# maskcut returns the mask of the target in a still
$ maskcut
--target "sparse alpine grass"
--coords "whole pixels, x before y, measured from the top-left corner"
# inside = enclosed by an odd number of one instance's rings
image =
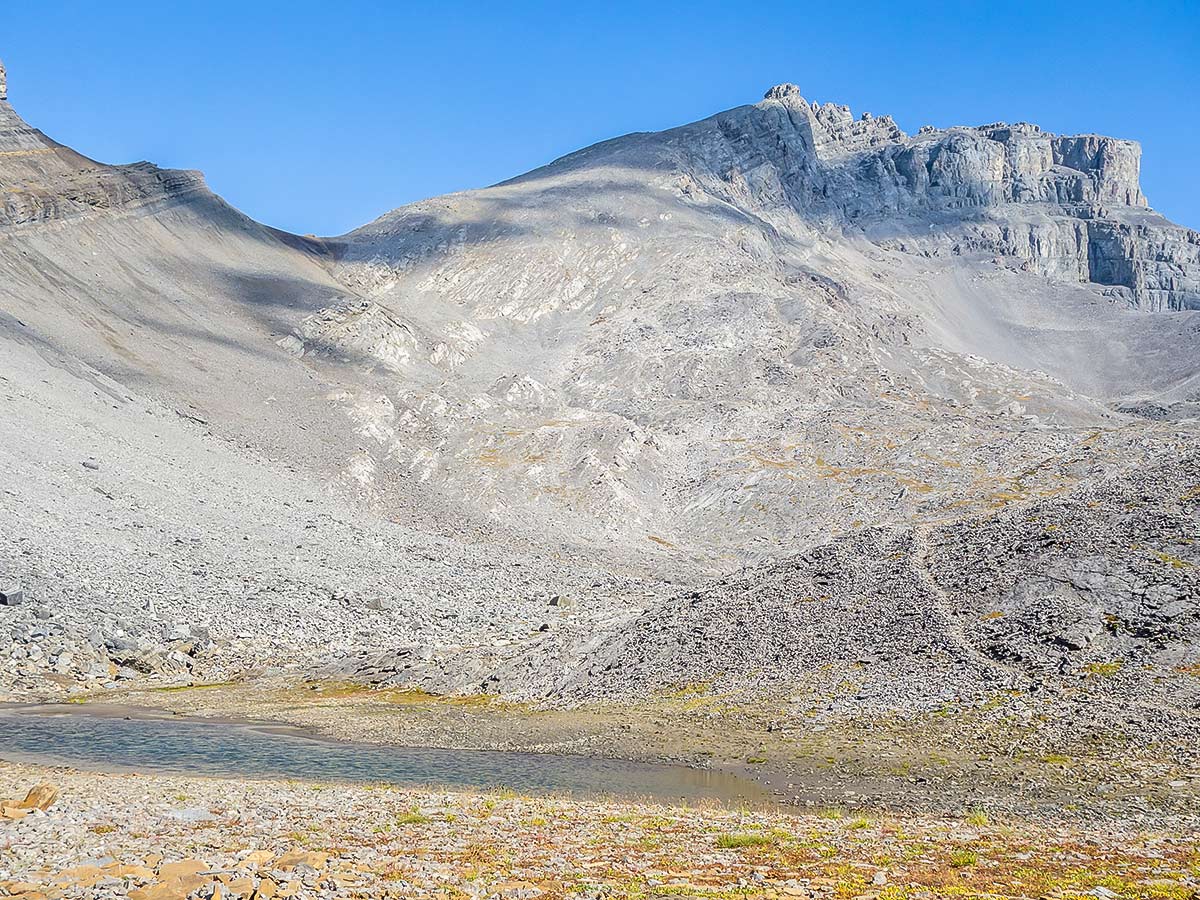
[[[976,865],[979,860],[977,851],[967,848],[960,848],[952,851],[949,856],[949,863],[952,868],[968,868]]]
[[[978,827],[986,826],[990,824],[990,819],[987,813],[981,807],[975,807],[967,816],[965,820],[967,824]]]
[[[715,842],[716,847],[722,849],[737,849],[767,845],[773,842],[771,835],[751,832],[727,832],[717,835]]]
[[[395,824],[400,826],[407,825],[414,825],[427,824],[432,820],[424,815],[418,809],[413,808],[397,816],[395,820]]]

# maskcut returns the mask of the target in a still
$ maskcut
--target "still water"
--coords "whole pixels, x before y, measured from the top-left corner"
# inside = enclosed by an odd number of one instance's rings
[[[92,713],[86,708],[45,706],[0,708],[0,759],[66,766],[93,771],[161,773],[377,783],[400,785],[511,789],[528,794],[564,793],[580,796],[610,796],[687,803],[705,800],[758,806],[772,803],[771,794],[757,784],[731,775],[684,767],[586,757],[517,752],[425,749],[325,740],[293,728],[195,719],[149,717],[130,710],[128,716]]]

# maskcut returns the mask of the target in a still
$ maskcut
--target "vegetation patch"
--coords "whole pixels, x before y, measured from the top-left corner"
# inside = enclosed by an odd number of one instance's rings
[[[978,853],[974,850],[967,848],[961,848],[952,851],[949,856],[949,864],[955,868],[964,868],[977,865],[979,860]]]
[[[990,825],[990,819],[988,815],[983,809],[976,807],[969,814],[966,818],[967,824],[977,827],[984,827]]]
[[[431,819],[423,814],[415,808],[397,816],[394,823],[401,826],[408,825],[421,825],[430,823]]]
[[[768,845],[772,843],[773,839],[770,835],[752,832],[740,832],[736,833],[722,833],[717,836],[715,844],[719,849],[735,849]]]

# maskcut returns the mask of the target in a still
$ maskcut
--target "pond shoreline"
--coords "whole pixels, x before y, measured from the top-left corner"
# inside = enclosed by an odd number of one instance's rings
[[[995,703],[903,718],[888,716],[809,720],[795,712],[804,695],[739,698],[697,688],[637,702],[560,707],[512,702],[492,695],[444,696],[296,676],[277,676],[232,683],[111,691],[80,697],[63,706],[109,715],[125,713],[260,723],[263,727],[298,728],[312,738],[421,749],[504,751],[682,766],[754,781],[784,805],[802,809],[838,808],[883,813],[962,815],[976,808],[1037,820],[1175,822],[1200,810],[1200,771],[1170,756],[1170,748],[1121,741],[1099,745],[1085,735],[1064,744],[1056,727],[1047,735],[1015,716],[1006,718],[1004,704],[1015,700],[1002,692]]]
[[[145,708],[100,704],[0,706],[0,759],[52,767],[65,766],[88,772],[241,778],[302,779],[364,785],[389,784],[403,787],[483,790],[509,788],[532,794],[594,796],[674,802],[710,801],[759,808],[777,807],[777,801],[760,784],[721,772],[661,763],[549,753],[420,747],[345,741],[305,728],[272,721],[176,715]]]

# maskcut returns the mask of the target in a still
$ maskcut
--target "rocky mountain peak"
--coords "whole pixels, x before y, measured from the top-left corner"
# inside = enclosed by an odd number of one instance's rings
[[[793,97],[797,98],[801,97],[801,92],[799,87],[792,83],[783,83],[771,87],[764,95],[764,100],[777,100],[781,101]]]
[[[849,106],[840,104],[811,102],[803,97],[798,86],[791,83],[783,83],[770,88],[756,108],[777,116],[781,106],[786,115],[785,131],[797,150],[814,153],[818,158],[827,159],[864,150],[906,137],[890,116],[877,117],[865,112],[856,120]]]
[[[6,70],[3,61],[0,59],[0,100],[7,100],[7,85]]]
[[[848,105],[807,100],[796,85],[784,82],[769,89],[761,101],[688,126],[689,168],[711,194],[734,206],[771,217],[775,227],[861,232],[888,248],[924,255],[967,254],[1016,259],[1027,269],[1067,281],[1100,284],[1125,303],[1153,310],[1200,308],[1200,234],[1177,227],[1152,210],[1139,185],[1141,149],[1136,141],[1094,134],[1058,135],[1025,121],[939,128],[925,126],[910,137],[889,115],[855,114]]]

